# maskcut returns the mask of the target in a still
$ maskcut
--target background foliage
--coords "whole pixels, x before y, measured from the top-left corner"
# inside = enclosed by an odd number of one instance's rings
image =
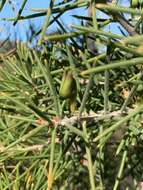
[[[40,10],[34,10],[32,15],[22,16],[22,12],[28,0],[23,0],[16,18],[6,18],[15,24],[23,19],[27,19],[36,17],[45,16],[45,21],[43,27],[39,30],[37,34],[31,32],[32,36],[39,35],[37,43],[32,49],[29,43],[18,42],[15,46],[11,41],[12,49],[1,52],[0,57],[0,131],[0,189],[4,190],[11,189],[17,190],[21,189],[39,189],[43,190],[58,189],[62,190],[67,189],[75,190],[80,189],[111,189],[115,190],[120,189],[141,189],[142,175],[142,151],[143,132],[142,127],[143,108],[142,99],[143,84],[142,79],[143,48],[142,39],[142,2],[136,2],[128,7],[124,3],[113,1],[107,4],[100,2],[65,0],[59,2],[51,0],[48,8]],[[66,11],[80,7],[86,8],[90,6],[91,14],[84,17],[82,16],[72,15],[82,24],[78,25],[71,25],[70,32],[60,19],[60,16]],[[46,35],[47,28],[54,22],[58,24],[58,29],[53,33]],[[5,5],[10,2],[2,0],[0,6],[0,10],[3,11]],[[113,25],[115,24],[119,26],[120,34],[115,33]],[[2,50],[6,44],[11,42],[6,40],[1,46]],[[102,11],[106,15],[104,18],[99,16]]]

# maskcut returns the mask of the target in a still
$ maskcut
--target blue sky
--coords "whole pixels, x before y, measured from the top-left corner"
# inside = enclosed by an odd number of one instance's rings
[[[29,21],[25,20],[23,21],[19,21],[16,26],[13,26],[12,22],[8,21],[1,21],[0,19],[0,39],[5,39],[9,35],[12,40],[14,39],[26,41],[27,40],[26,35],[29,31]],[[2,11],[0,13],[0,18],[7,18],[16,17],[18,11],[23,1],[24,0],[11,0],[13,4],[11,6],[7,3],[4,7]],[[31,11],[32,8],[47,8],[49,4],[49,0],[28,0],[24,10],[22,13],[22,15],[28,15],[34,12]],[[74,14],[82,16],[87,13],[85,9],[75,9],[70,11],[69,11],[62,16],[61,19],[68,27],[71,23],[78,24],[79,24],[76,19],[71,16],[72,15]],[[39,18],[32,19],[31,18],[30,23],[32,23],[36,29],[37,30],[41,28],[44,22],[44,18],[46,17],[41,17]],[[107,30],[112,30],[112,32],[119,33],[120,33],[119,30],[115,24],[111,27],[106,29]],[[55,31],[57,26],[53,25],[49,28],[48,27],[48,32]],[[15,8],[15,10],[13,12],[12,7],[13,5]],[[127,4],[127,1],[123,1],[124,4]],[[57,2],[62,1],[60,0],[54,0]]]
[[[11,37],[9,38],[13,39],[15,38],[15,34],[18,40],[21,40],[26,41],[26,32],[28,32],[29,22],[30,21],[25,20],[23,21],[19,21],[17,25],[15,26],[13,26],[12,22],[8,21],[0,21],[0,39],[3,39],[10,35]],[[0,13],[0,18],[7,18],[16,17],[18,11],[21,4],[23,0],[12,0],[13,4],[12,5],[6,4],[3,9]],[[47,8],[49,4],[48,2],[50,2],[47,0],[28,0],[24,10],[21,15],[25,15],[33,13],[34,12],[30,11],[33,8]],[[81,15],[81,11],[83,15],[85,11],[80,9],[76,9],[64,14],[61,18],[62,21],[67,25],[68,25],[71,23],[78,23],[76,22],[78,21],[69,15],[76,14]],[[31,19],[30,22],[31,23],[32,23],[37,30],[42,27],[44,21],[44,17],[40,17],[40,18]],[[54,31],[56,27],[57,26],[53,25],[49,28],[50,31]],[[13,12],[12,7],[15,7],[15,9]]]

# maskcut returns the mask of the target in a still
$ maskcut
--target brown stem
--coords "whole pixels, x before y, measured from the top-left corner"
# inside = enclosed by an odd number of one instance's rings
[[[131,36],[138,35],[138,34],[135,30],[133,26],[122,16],[119,14],[115,14],[114,13],[113,18],[119,22],[122,26]]]

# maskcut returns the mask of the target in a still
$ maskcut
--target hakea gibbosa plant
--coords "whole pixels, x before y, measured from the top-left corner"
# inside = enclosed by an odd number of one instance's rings
[[[3,20],[12,22],[16,26],[20,21],[45,16],[43,26],[33,34],[37,40],[36,45],[20,42],[15,43],[15,45],[7,51],[0,52],[0,153],[0,164],[1,168],[0,179],[0,189],[21,189],[25,190],[34,189],[48,190],[65,189],[73,190],[82,189],[100,190],[107,189],[120,190],[129,189],[142,189],[142,175],[143,165],[142,161],[143,139],[143,84],[142,80],[143,76],[142,63],[143,65],[142,20],[142,1],[95,1],[91,0],[85,1],[68,0],[58,1],[50,0],[49,5],[44,9],[32,9],[33,13],[27,15],[23,14],[27,4],[28,0],[23,0],[15,17],[11,18],[2,18]],[[83,8],[83,11],[87,11],[87,15],[72,15],[78,22],[69,26],[64,25],[60,18],[66,12],[73,11],[79,8]],[[48,29],[54,22],[57,26],[56,32],[47,33]],[[10,1],[1,1],[0,8],[1,14]],[[5,43],[2,43],[1,51]]]

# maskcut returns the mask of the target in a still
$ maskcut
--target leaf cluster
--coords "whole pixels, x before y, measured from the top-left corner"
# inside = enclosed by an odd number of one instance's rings
[[[22,43],[18,43],[16,47],[16,51],[14,55],[1,54],[0,77],[0,169],[0,189],[19,189],[28,190],[45,189],[49,190],[54,189],[93,189],[112,189],[114,190],[127,188],[132,189],[138,189],[139,183],[142,179],[142,148],[143,134],[142,125],[143,111],[142,94],[143,86],[142,79],[143,75],[142,70],[143,57],[142,48],[142,14],[141,7],[129,8],[120,5],[97,3],[92,2],[91,6],[92,13],[91,17],[82,17],[74,15],[78,20],[89,21],[91,26],[76,25],[72,25],[70,32],[60,21],[59,17],[66,11],[80,7],[88,7],[91,1],[62,1],[57,3],[51,0],[48,9],[38,10],[33,15],[22,16],[22,12],[26,4],[27,0],[22,3],[16,18],[9,18],[16,24],[20,20],[42,16],[46,15],[44,25],[39,32],[40,36],[36,46],[32,49],[26,44]],[[64,71],[69,69],[76,84],[76,108],[73,114],[70,109],[70,97],[63,99],[59,93]],[[46,29],[54,22],[58,23],[59,32],[50,35],[46,35]],[[120,34],[113,33],[113,31],[106,31],[107,27],[112,25],[116,20],[120,25]],[[110,17],[106,19],[95,17],[97,9],[107,14]],[[87,39],[97,48],[97,52],[93,52],[88,46]],[[69,85],[68,94],[75,90],[73,85]],[[4,9],[5,0],[1,2],[0,10]],[[131,20],[122,15],[126,13],[130,14]],[[66,76],[64,80],[69,80]]]

